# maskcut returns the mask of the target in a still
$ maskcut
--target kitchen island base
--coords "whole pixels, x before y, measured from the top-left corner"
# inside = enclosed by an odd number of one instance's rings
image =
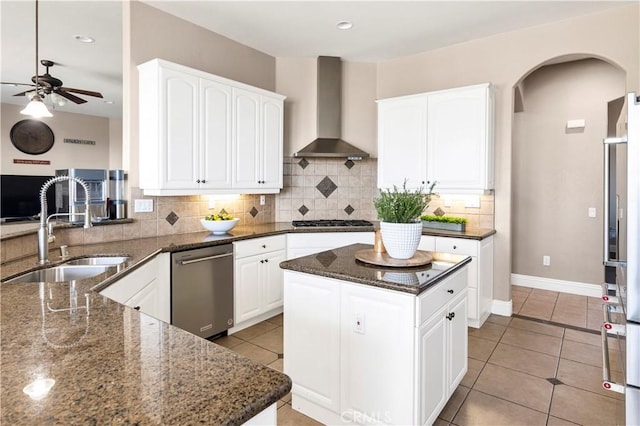
[[[467,268],[465,264],[418,295],[289,270],[284,271],[284,347],[285,357],[284,372],[292,378],[292,408],[325,424],[432,424],[467,371],[467,320],[466,316]]]

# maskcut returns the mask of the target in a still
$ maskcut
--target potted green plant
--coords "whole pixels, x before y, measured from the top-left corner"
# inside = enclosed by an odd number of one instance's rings
[[[449,216],[427,215],[423,215],[419,218],[422,220],[423,226],[424,227],[428,228],[450,230],[457,231],[465,231],[467,219],[461,217]]]
[[[408,189],[406,178],[401,189],[395,186],[391,189],[383,190],[378,198],[374,199],[374,203],[380,223],[380,229],[382,241],[389,256],[398,259],[407,259],[412,258],[419,244],[422,230],[422,225],[420,217],[429,204],[436,183],[431,184],[426,193],[422,186],[414,190]]]

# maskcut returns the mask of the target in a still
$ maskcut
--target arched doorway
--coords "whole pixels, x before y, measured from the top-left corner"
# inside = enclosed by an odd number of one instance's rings
[[[603,280],[604,270],[602,263],[603,150],[602,139],[607,136],[607,103],[625,95],[626,73],[618,67],[598,58],[569,56],[548,61],[526,74],[514,88],[514,107],[512,133],[512,250],[511,283],[552,290],[588,294]],[[539,311],[527,313],[549,320],[554,307],[541,303]],[[513,297],[513,313],[519,312],[522,302],[515,291]],[[575,324],[587,325],[586,316]],[[574,120],[578,120],[578,127],[567,126]]]

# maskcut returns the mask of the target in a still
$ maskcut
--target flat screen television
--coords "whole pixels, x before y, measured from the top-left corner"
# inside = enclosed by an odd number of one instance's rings
[[[40,205],[39,194],[41,188],[44,183],[54,176],[16,175],[0,175],[0,222],[11,222],[35,220],[39,220]],[[51,185],[47,192],[48,210],[47,215],[52,214],[56,212],[55,193],[55,185]]]

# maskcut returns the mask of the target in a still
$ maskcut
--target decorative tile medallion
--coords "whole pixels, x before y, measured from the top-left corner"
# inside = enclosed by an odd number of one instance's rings
[[[444,216],[446,212],[439,207],[434,211],[434,215],[439,216]]]
[[[299,166],[304,170],[309,164],[309,162],[304,158],[302,158],[298,163]]]
[[[171,213],[165,218],[167,222],[171,224],[172,226],[178,221],[179,217],[175,212],[171,211]]]
[[[259,212],[255,207],[255,206],[253,207],[252,208],[249,213],[255,218],[256,216]]]
[[[298,210],[303,216],[310,210],[303,204]]]
[[[550,383],[554,385],[560,385],[564,384],[563,382],[555,378],[546,378],[546,380]]]
[[[344,209],[345,212],[349,215],[351,215],[355,210],[349,203]]]
[[[343,164],[349,169],[351,169],[355,164],[352,160],[348,160]]]
[[[326,198],[327,198],[337,189],[337,185],[327,176],[326,176],[316,185],[316,189]]]
[[[228,213],[224,208],[220,210],[219,214],[226,214]]]

